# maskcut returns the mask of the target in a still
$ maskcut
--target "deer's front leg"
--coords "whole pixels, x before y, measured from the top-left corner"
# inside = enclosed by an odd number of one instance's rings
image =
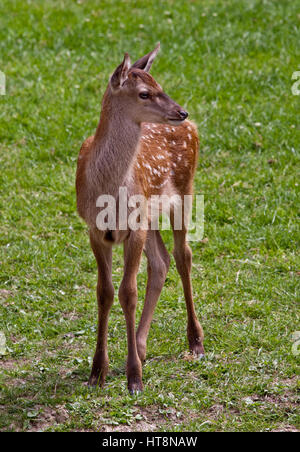
[[[110,309],[112,305],[114,297],[114,289],[112,283],[112,273],[111,269],[112,263],[112,251],[111,247],[107,247],[97,242],[97,237],[91,234],[90,237],[91,246],[95,255],[98,267],[97,301],[98,303],[98,331],[96,351],[95,352],[91,374],[89,380],[89,385],[98,385],[103,386],[108,370],[109,363],[107,349],[108,320]]]
[[[191,250],[186,241],[186,230],[174,230],[174,257],[176,262],[176,266],[181,278],[184,292],[187,311],[188,322],[187,325],[187,334],[190,350],[194,355],[200,358],[204,358],[204,347],[203,343],[204,339],[204,335],[202,327],[197,318],[192,294],[191,275],[190,277],[192,262],[192,255]]]
[[[129,237],[124,244],[124,276],[119,291],[119,299],[125,316],[127,331],[127,343],[128,347],[127,368],[127,373],[128,389],[131,394],[138,393],[143,390],[142,377],[142,365],[137,350],[135,327],[135,323],[137,299],[137,275],[145,239],[145,233],[142,231],[131,232]]]

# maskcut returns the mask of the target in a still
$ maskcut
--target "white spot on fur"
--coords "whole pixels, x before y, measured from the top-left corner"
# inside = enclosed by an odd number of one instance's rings
[[[160,185],[157,185],[157,188],[162,188],[165,184],[166,186],[167,181],[168,180],[164,180]]]

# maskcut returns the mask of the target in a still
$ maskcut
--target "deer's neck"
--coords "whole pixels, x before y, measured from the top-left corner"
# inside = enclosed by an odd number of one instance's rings
[[[123,185],[131,169],[138,147],[140,137],[141,129],[140,125],[129,119],[124,108],[118,104],[116,99],[110,99],[104,98],[100,120],[94,139],[92,155],[88,168],[88,180],[93,186],[93,190],[97,196],[104,194],[109,194],[117,197],[119,187]]]

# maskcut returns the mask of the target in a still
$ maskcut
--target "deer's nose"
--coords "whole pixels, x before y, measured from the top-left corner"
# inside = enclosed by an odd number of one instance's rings
[[[187,111],[181,110],[178,112],[181,119],[183,120],[187,118],[188,117],[188,113],[186,112]]]

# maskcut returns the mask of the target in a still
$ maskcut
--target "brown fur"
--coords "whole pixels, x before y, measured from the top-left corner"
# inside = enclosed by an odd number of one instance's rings
[[[112,244],[124,242],[124,275],[119,290],[119,299],[126,318],[128,350],[127,371],[128,387],[131,392],[141,391],[142,387],[142,370],[141,363],[146,357],[146,342],[154,310],[165,280],[170,261],[169,256],[158,231],[130,230],[99,231],[96,226],[96,217],[99,210],[96,206],[96,200],[102,194],[111,194],[117,201],[119,187],[126,186],[129,195],[142,194],[149,198],[155,194],[179,195],[183,199],[184,194],[191,194],[194,174],[197,163],[199,141],[195,124],[189,121],[182,122],[182,108],[166,95],[157,83],[143,68],[149,70],[159,47],[139,60],[131,67],[129,57],[126,53],[124,60],[114,73],[103,97],[100,121],[94,136],[90,137],[83,143],[78,158],[76,180],[77,203],[78,213],[89,225],[91,246],[97,262],[98,272],[97,296],[98,302],[98,339],[89,384],[104,384],[106,374],[108,370],[107,337],[108,316],[114,297],[114,290],[112,282]],[[191,262],[191,252],[186,240],[186,228],[179,231],[174,230],[174,255],[177,268],[182,280],[188,315],[188,324],[187,329],[190,348],[193,353],[200,355],[204,353],[202,328],[197,319],[192,298],[192,291],[190,278]],[[137,301],[137,289],[136,278],[143,249],[148,259],[148,279],[145,303],[137,334],[135,330],[135,312]],[[141,91],[147,90],[149,96],[143,100],[138,96]]]

